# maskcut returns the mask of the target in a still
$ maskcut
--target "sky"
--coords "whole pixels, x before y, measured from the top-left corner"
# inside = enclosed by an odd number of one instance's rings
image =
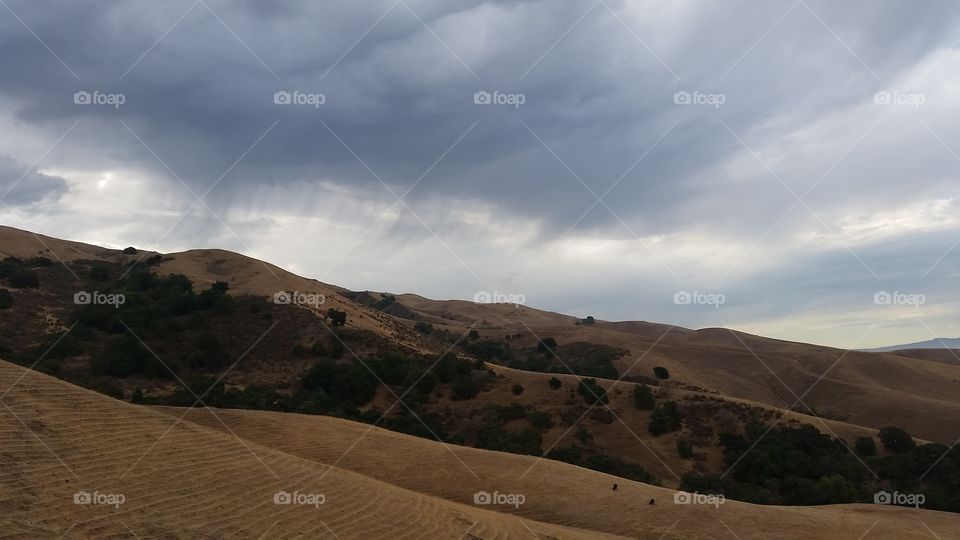
[[[646,320],[692,327],[726,327],[786,339],[857,349],[960,335],[960,308],[955,282],[960,269],[960,123],[960,5],[952,0],[765,1],[467,0],[310,1],[200,0],[175,1],[1,0],[0,16],[0,223],[65,239],[170,252],[215,246],[266,260],[302,275],[356,290],[411,292],[434,298],[522,301],[529,306],[607,320]]]

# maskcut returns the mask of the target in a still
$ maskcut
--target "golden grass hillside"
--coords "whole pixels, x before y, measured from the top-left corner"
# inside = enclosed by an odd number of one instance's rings
[[[477,490],[524,494],[526,502],[518,508],[504,506],[497,509],[528,519],[636,538],[693,538],[788,539],[883,538],[895,539],[926,538],[956,538],[960,530],[960,516],[949,513],[865,504],[810,507],[764,506],[728,501],[718,506],[673,504],[674,490],[634,482],[550,460],[454,446],[401,434],[362,424],[329,417],[255,411],[157,408],[174,418],[184,416],[191,421],[315,462],[334,465],[402,487],[455,502],[468,504]]]
[[[115,400],[0,360],[0,538],[329,538],[333,539],[404,538],[601,538],[607,535],[527,520],[410,491],[343,469],[284,452],[144,408]],[[300,501],[320,504],[275,504],[275,494],[285,491]]]

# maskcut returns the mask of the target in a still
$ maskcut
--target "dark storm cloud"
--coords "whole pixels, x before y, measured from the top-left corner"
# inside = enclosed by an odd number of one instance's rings
[[[700,221],[699,210],[685,214],[679,201],[707,203],[731,189],[730,179],[711,175],[712,166],[743,149],[722,122],[745,139],[779,116],[785,131],[866,98],[947,38],[958,9],[952,2],[928,3],[921,10],[911,1],[856,3],[608,3],[616,15],[602,3],[552,2],[269,3],[208,1],[204,2],[119,3],[9,1],[10,8],[66,63],[66,68],[11,14],[0,12],[0,92],[17,103],[17,119],[55,134],[79,118],[71,159],[93,169],[109,164],[147,168],[169,176],[157,159],[136,140],[131,130],[178,175],[200,193],[217,179],[276,122],[276,126],[222,181],[210,196],[227,204],[247,185],[321,178],[353,186],[378,186],[375,174],[401,191],[419,177],[476,122],[475,126],[409,195],[414,201],[428,195],[476,198],[543,220],[550,228],[565,229],[595,201],[582,182],[599,196],[669,129],[674,126],[606,199],[616,214],[652,233]],[[673,105],[674,92],[724,93],[723,107]],[[474,105],[475,91],[525,94],[523,106]],[[275,105],[274,91],[323,93],[323,105]],[[123,105],[77,105],[72,98],[77,91],[124,95]],[[601,205],[581,225],[605,225],[615,220]],[[768,207],[741,212],[740,220],[769,222]]]
[[[0,202],[9,207],[13,207],[26,205],[56,198],[67,192],[68,188],[66,181],[61,177],[43,174],[34,170],[28,165],[20,162],[6,155],[0,154]]]

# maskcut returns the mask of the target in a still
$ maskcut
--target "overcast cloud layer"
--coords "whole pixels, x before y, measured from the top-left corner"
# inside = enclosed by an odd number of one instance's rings
[[[134,2],[4,0],[0,22],[0,222],[60,237],[120,247],[131,245],[165,251],[218,246],[269,260],[304,275],[351,288],[413,292],[436,298],[472,299],[480,291],[523,295],[532,306],[607,319],[643,319],[692,327],[725,326],[790,339],[857,348],[960,334],[957,297],[960,169],[960,5],[951,0],[834,2],[558,1],[227,2],[217,0]]]

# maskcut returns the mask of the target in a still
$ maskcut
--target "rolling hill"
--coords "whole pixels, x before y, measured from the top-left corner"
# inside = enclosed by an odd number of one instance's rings
[[[831,538],[844,537],[901,538],[948,537],[960,529],[960,515],[887,506],[862,505],[798,508],[758,506],[728,501],[717,506],[670,504],[674,491],[619,479],[557,462],[444,445],[332,418],[251,411],[160,410],[127,404],[0,360],[2,472],[0,476],[0,528],[5,538],[94,538],[133,536],[141,538],[487,538],[715,538],[721,535],[742,538]],[[470,504],[479,489],[525,495],[519,508]],[[317,504],[283,504],[283,493],[292,494],[290,500]]]

